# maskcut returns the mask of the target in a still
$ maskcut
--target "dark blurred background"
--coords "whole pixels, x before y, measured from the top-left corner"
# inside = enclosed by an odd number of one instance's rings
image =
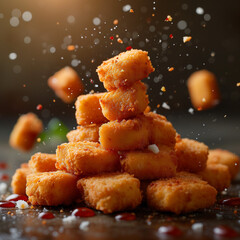
[[[105,91],[98,79],[96,69],[101,62],[125,50],[129,46],[148,51],[155,70],[145,82],[149,87],[148,92],[152,109],[167,116],[171,120],[178,131],[186,136],[204,141],[206,137],[212,136],[211,140],[205,140],[212,146],[220,146],[224,135],[217,130],[218,122],[225,126],[228,134],[232,132],[239,146],[240,87],[235,86],[240,80],[239,57],[240,27],[239,0],[231,1],[204,0],[198,1],[187,0],[163,1],[103,0],[70,0],[66,1],[52,0],[31,1],[7,0],[0,0],[0,9],[0,117],[1,125],[7,124],[11,127],[0,131],[10,132],[19,115],[30,111],[36,113],[47,124],[52,117],[57,117],[63,121],[71,128],[76,125],[73,105],[68,105],[62,102],[47,85],[47,78],[66,65],[72,66],[80,75],[86,87],[86,93],[92,90],[97,91]],[[202,112],[190,113],[192,108],[185,82],[190,74],[198,69],[207,69],[216,74],[221,91],[222,101],[216,108]],[[192,40],[187,43],[183,43],[183,36],[192,36]],[[170,22],[164,21],[167,15],[171,15],[174,21]],[[42,104],[43,108],[40,112],[36,109],[37,104]],[[161,104],[165,102],[171,109],[164,109]],[[68,45],[74,45],[74,51],[68,51]],[[175,71],[169,72],[167,67],[174,67]],[[117,41],[117,35],[123,40],[122,44]],[[161,91],[162,86],[166,87],[166,92]],[[133,8],[133,13],[128,11]],[[172,34],[173,38],[168,37]]]

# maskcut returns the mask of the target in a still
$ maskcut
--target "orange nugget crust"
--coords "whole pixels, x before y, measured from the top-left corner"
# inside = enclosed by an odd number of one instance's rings
[[[66,143],[58,146],[57,151],[57,161],[56,166],[58,169],[67,171],[76,175],[82,176],[86,176],[103,172],[113,172],[118,170],[120,166],[118,153],[113,152],[105,149],[101,147],[99,143],[89,142],[78,142],[76,143]]]
[[[140,181],[137,179],[126,173],[110,173],[108,174],[103,174],[92,177],[84,178],[80,179],[77,184],[78,188],[79,189],[86,204],[91,207],[104,212],[106,214],[118,211],[130,210],[136,208],[141,202],[142,198],[140,188]]]
[[[178,171],[182,171],[197,172],[204,170],[206,166],[208,155],[208,147],[204,144],[190,139],[184,138],[177,142],[175,146],[175,149],[178,160]]]
[[[75,103],[76,111],[76,119],[78,124],[81,125],[87,125],[95,123],[97,124],[107,122],[107,120],[102,113],[102,111],[99,100],[105,94],[103,93],[96,93],[94,94],[82,95],[78,97],[78,98]]]
[[[152,112],[147,112],[149,113],[145,113],[149,126],[150,132],[150,143],[153,144],[162,144],[170,146],[174,146],[176,142],[175,138],[176,136],[176,131],[173,127],[171,123],[168,121],[167,121],[166,117]]]
[[[239,171],[240,163],[240,159],[236,154],[232,153],[229,151],[221,149],[215,149],[213,150],[209,150],[208,163],[211,164],[221,164],[225,165],[229,168],[230,176],[231,174],[231,179],[234,179],[238,173]]]
[[[21,166],[21,168],[17,169],[16,170],[12,178],[11,185],[13,192],[13,193],[21,195],[25,195],[26,193],[26,179],[28,175],[32,173],[31,169],[24,165],[25,166]]]
[[[148,186],[147,191],[147,201],[149,206],[154,209],[161,211],[173,212],[177,214],[194,211],[208,207],[212,206],[215,202],[217,193],[216,189],[211,186],[206,182],[202,180],[194,174],[181,172],[176,174],[178,176],[168,179],[161,179],[153,182]]]
[[[190,96],[191,102],[195,109],[200,110],[204,110],[213,107],[219,103],[220,99],[220,95],[218,86],[216,78],[214,74],[206,70],[199,70],[201,71],[194,72],[189,78],[187,82],[188,89]]]
[[[42,122],[35,114],[31,113],[27,113],[27,114],[20,116],[12,131],[10,136],[9,143],[13,148],[23,151],[28,151],[32,149],[35,143],[37,136],[41,133],[43,129],[43,125]]]
[[[78,126],[76,130],[74,130],[70,131],[67,135],[67,138],[69,142],[75,142],[86,141],[95,142],[99,142],[99,127],[102,125],[98,124],[90,124],[92,125]]]
[[[33,172],[46,172],[55,171],[57,170],[55,166],[56,160],[56,154],[50,154],[40,153],[41,152],[34,154],[31,158],[29,162],[29,169],[30,167]]]
[[[71,103],[72,102],[83,92],[84,88],[83,84],[76,71],[70,67],[66,67],[59,70],[61,71],[56,72],[53,76],[48,79],[48,83],[49,87],[53,89],[55,92],[55,94],[65,102],[67,103]]]
[[[211,186],[212,186],[219,192],[223,191],[224,189],[229,187],[231,183],[231,176],[228,167],[222,164],[207,164],[207,167],[202,171],[198,173],[197,174],[201,176],[203,180],[207,181]]]
[[[142,149],[146,147],[149,143],[149,132],[147,123],[144,117],[140,117],[132,119],[127,120],[123,120],[120,122],[116,121],[112,121],[102,125],[99,130],[99,140],[102,146],[107,149],[123,151],[124,150],[129,150]]]
[[[155,70],[152,66],[150,59],[148,56],[148,52],[140,50],[132,49],[132,50],[120,53],[120,54],[108,60],[103,62],[97,69],[97,71],[100,81],[103,82],[105,88],[110,91],[120,88],[124,88],[128,87],[132,85],[137,81],[141,80],[147,77],[152,72]]]
[[[33,205],[44,205],[49,206],[68,205],[72,203],[76,200],[79,195],[79,192],[76,186],[78,178],[75,176],[66,172],[56,171],[57,172],[34,173],[27,176],[27,184],[26,193],[29,198],[29,202]]]
[[[148,150],[139,151],[135,151],[125,152],[121,161],[122,170],[131,174],[135,177],[142,180],[152,180],[161,178],[166,177],[172,177],[176,175],[177,161],[175,154],[174,149],[168,147],[163,145],[158,145],[159,153],[154,153]]]
[[[103,115],[109,120],[118,120],[127,119],[133,117],[134,117],[138,114],[143,113],[147,106],[149,102],[148,100],[148,96],[146,94],[146,86],[141,82],[139,81],[135,83],[129,88],[125,89],[118,88],[117,90],[105,93],[100,100],[100,102],[102,109]]]

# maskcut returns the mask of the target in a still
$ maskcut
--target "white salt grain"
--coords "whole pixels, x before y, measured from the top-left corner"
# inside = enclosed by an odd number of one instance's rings
[[[7,184],[5,183],[0,183],[0,194],[5,194],[7,190]]]
[[[29,208],[29,206],[27,202],[22,200],[18,200],[16,203],[16,207],[20,209],[25,209]]]
[[[162,107],[163,108],[169,110],[170,110],[170,106],[165,102],[163,102]]]
[[[77,217],[76,219],[76,216],[69,216],[65,218],[64,217],[62,221],[64,222],[62,223],[69,224],[73,222],[76,221]]]
[[[159,153],[159,149],[157,145],[155,144],[150,145],[148,146],[148,150],[154,152],[152,153],[158,154]]]
[[[198,232],[202,232],[203,230],[203,224],[201,223],[194,223],[192,226],[192,230]]]
[[[79,227],[81,230],[86,231],[89,229],[88,227],[90,223],[89,221],[85,221],[81,222],[81,223]]]

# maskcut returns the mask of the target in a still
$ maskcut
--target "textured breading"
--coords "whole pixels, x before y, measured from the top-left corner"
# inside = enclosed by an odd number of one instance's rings
[[[120,54],[108,60],[103,62],[97,69],[97,71],[100,81],[103,82],[105,88],[109,91],[114,90],[120,88],[125,88],[131,86],[135,82],[146,78],[149,74],[155,70],[152,66],[150,59],[148,56],[148,52],[140,50],[132,49],[132,50],[120,53]]]
[[[208,147],[204,144],[197,141],[185,138],[182,139],[176,143],[175,148],[176,153],[178,160],[178,171],[182,171],[197,172],[204,170],[206,166],[208,155]]]
[[[152,112],[147,112],[149,113],[145,113],[145,115],[148,121],[150,133],[150,143],[153,144],[162,144],[170,146],[174,146],[176,141],[175,139],[176,135],[176,131],[173,127],[171,123],[168,121],[167,121],[166,117]]]
[[[31,113],[27,113],[27,114],[20,116],[11,133],[9,141],[10,145],[14,148],[23,151],[28,151],[32,149],[35,143],[37,136],[41,133],[43,129],[43,125],[42,122],[35,114]]]
[[[220,100],[220,95],[218,86],[216,78],[214,74],[206,70],[201,70],[193,73],[189,78],[187,82],[188,89],[190,96],[191,102],[195,109],[199,110],[203,110],[211,108],[218,104]]]
[[[49,154],[43,153],[37,152],[39,153],[34,154],[31,158],[29,162],[29,169],[30,167],[33,172],[46,172],[55,171],[57,170],[55,166],[56,160],[56,154]]]
[[[23,165],[22,163],[21,168],[17,169],[16,170],[12,178],[11,185],[13,192],[13,193],[21,195],[25,195],[26,193],[26,181],[27,175],[31,174],[32,172],[30,168],[29,168],[27,164],[26,164]]]
[[[99,142],[99,127],[102,125],[100,124],[90,124],[92,125],[78,126],[77,125],[77,129],[71,131],[66,135],[69,142],[75,142],[86,141],[95,142]]]
[[[211,186],[212,186],[219,192],[223,191],[224,189],[229,187],[231,183],[231,176],[228,167],[222,164],[207,164],[207,167],[202,171],[198,173],[197,174],[201,176],[203,180],[207,181]]]
[[[148,100],[148,96],[146,94],[146,86],[141,82],[139,81],[135,83],[130,87],[126,89],[122,89],[120,88],[116,90],[109,92],[105,93],[101,98],[100,100],[100,104],[102,108],[103,115],[109,120],[119,120],[126,119],[134,117],[139,114],[144,112],[149,102]]]
[[[29,198],[29,202],[33,205],[42,205],[51,206],[64,205],[68,205],[74,202],[80,195],[80,194],[77,188],[77,182],[78,178],[74,175],[65,172],[59,171],[54,171],[56,172],[34,173],[27,176],[27,184],[26,193]]]
[[[172,177],[176,175],[177,161],[174,149],[163,145],[158,145],[159,153],[154,153],[146,149],[141,151],[131,151],[123,153],[121,161],[122,170],[131,174],[135,177],[142,180],[153,180],[165,177]]]
[[[84,90],[84,88],[83,84],[76,71],[70,67],[64,67],[48,79],[48,86],[54,90],[56,95],[64,101],[64,102],[69,103],[73,102]]]
[[[235,154],[227,150],[219,149],[212,149],[214,150],[209,150],[208,163],[211,164],[217,164],[219,163],[225,165],[229,168],[230,176],[231,174],[231,179],[234,179],[238,173],[239,172],[240,162],[240,157]]]
[[[78,187],[86,204],[89,206],[102,211],[107,214],[118,211],[123,211],[133,209],[137,207],[141,202],[142,198],[140,188],[140,181],[132,176],[126,173],[110,173],[108,174],[103,174],[92,177],[84,178],[80,179],[77,184]]]
[[[76,111],[75,115],[76,117],[77,123],[80,125],[87,125],[95,123],[97,124],[107,122],[107,120],[102,113],[102,111],[99,100],[105,94],[103,93],[96,93],[94,94],[82,95],[78,97],[75,103]]]
[[[154,209],[161,211],[173,212],[177,214],[194,211],[204,208],[209,207],[215,203],[217,193],[216,189],[211,186],[206,182],[200,179],[197,175],[184,172],[179,172],[181,173],[177,173],[177,176],[172,178],[166,179],[162,179],[155,181],[148,185],[147,190],[147,201],[149,206]]]
[[[118,170],[120,166],[118,154],[112,151],[107,150],[101,147],[99,143],[91,142],[79,142],[73,143],[65,143],[59,146],[58,146],[56,154],[57,154],[57,161],[56,166],[58,169],[67,171],[76,175],[83,176],[87,176],[92,174],[96,174],[104,172],[113,172]]]
[[[102,146],[107,149],[116,150],[129,150],[142,149],[146,147],[149,143],[149,131],[147,122],[145,118],[143,116],[132,119],[119,121],[112,121],[102,125],[99,129],[99,139]]]

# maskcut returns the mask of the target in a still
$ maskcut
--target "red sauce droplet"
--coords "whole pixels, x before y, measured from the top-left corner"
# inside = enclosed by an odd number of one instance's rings
[[[113,40],[115,38],[112,36],[111,35],[110,40]]]
[[[36,108],[38,110],[42,110],[43,106],[40,104],[38,104]]]
[[[121,221],[122,220],[127,221],[131,221],[136,220],[136,215],[133,213],[122,213],[117,215],[116,214],[115,218],[117,221]]]
[[[221,200],[219,203],[224,205],[233,206],[240,206],[240,197],[233,197],[235,198],[230,198]]]
[[[38,217],[42,219],[51,219],[55,218],[54,214],[50,212],[44,212],[40,213]]]
[[[0,169],[6,169],[8,167],[7,163],[4,162],[0,162]]]
[[[132,49],[132,48],[133,47],[129,46],[127,47],[126,48],[127,52],[128,51]]]
[[[91,217],[95,216],[95,212],[94,211],[90,209],[85,207],[83,207],[75,209],[72,213],[73,216],[80,217]]]
[[[0,208],[14,208],[15,206],[15,204],[9,201],[2,201],[4,202],[0,202]]]
[[[158,230],[159,234],[169,235],[172,236],[177,236],[175,237],[182,235],[182,231],[177,227],[175,226],[170,225],[166,226],[161,226]]]
[[[170,34],[169,36],[172,40],[173,38],[173,34]]]
[[[213,230],[214,234],[222,237],[229,238],[233,238],[239,235],[238,234],[234,229],[233,229],[227,226],[221,225],[216,227]]]
[[[1,174],[0,176],[0,180],[4,181],[8,181],[9,180],[9,176],[6,174]]]
[[[28,201],[28,197],[26,195],[13,194],[9,195],[6,199],[8,201],[18,201],[19,200]]]

